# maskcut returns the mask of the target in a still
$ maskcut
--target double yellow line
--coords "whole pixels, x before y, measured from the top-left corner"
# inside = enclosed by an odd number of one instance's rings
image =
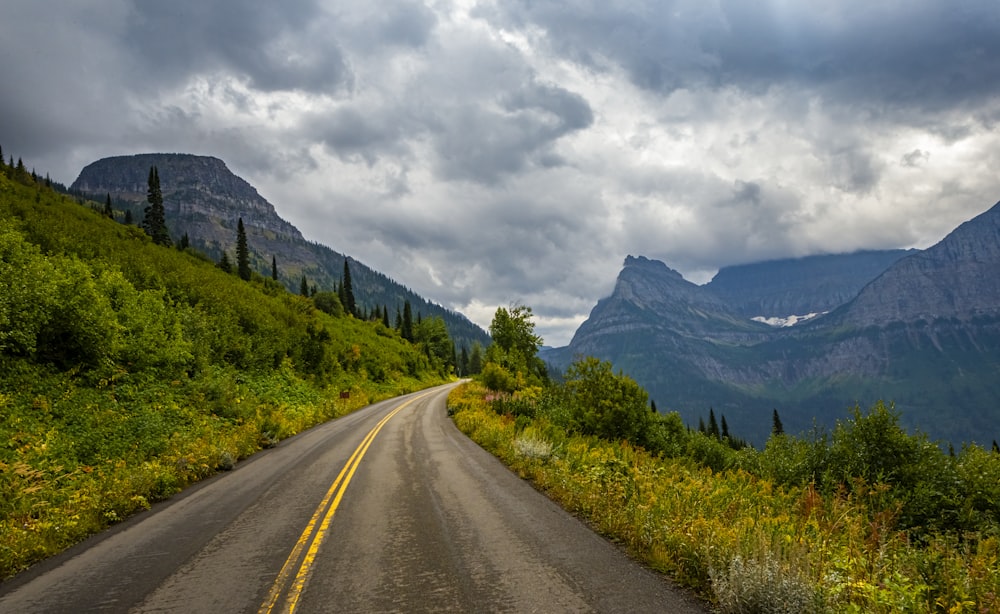
[[[316,555],[325,537],[331,521],[356,470],[375,437],[385,424],[405,407],[432,393],[428,392],[405,402],[397,407],[376,424],[353,453],[329,489],[293,548],[280,571],[265,601],[260,608],[257,614],[271,614],[283,592],[297,564],[298,568],[285,600],[285,607],[280,611],[286,614],[293,614],[311,573]],[[309,546],[302,558],[302,552],[308,542]]]

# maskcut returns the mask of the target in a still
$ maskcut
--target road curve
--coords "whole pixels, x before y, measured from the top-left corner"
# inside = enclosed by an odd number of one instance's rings
[[[381,402],[290,439],[108,531],[1,584],[0,613],[122,612],[243,613],[291,612],[706,612],[699,602],[633,561],[520,479],[460,433],[446,416],[445,401],[450,385]]]

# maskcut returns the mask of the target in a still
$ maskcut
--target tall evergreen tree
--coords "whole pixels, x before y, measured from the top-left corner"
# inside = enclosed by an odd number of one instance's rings
[[[132,211],[130,209],[126,209],[124,218],[123,223],[126,225],[132,225],[134,222]]]
[[[408,341],[413,341],[413,329],[412,308],[408,299],[404,303],[403,315],[402,319],[401,336]]]
[[[276,260],[276,256],[272,255],[271,279],[278,282],[278,272]]]
[[[714,409],[710,408],[709,422],[708,427],[708,434],[716,439],[720,439],[720,433],[717,421],[714,413]]]
[[[232,264],[226,251],[223,251],[220,259],[217,266],[223,271],[228,274],[232,272]]]
[[[172,243],[165,222],[165,214],[157,166],[152,166],[149,173],[147,199],[149,205],[145,209],[145,216],[143,222],[143,228],[156,244],[170,247]]]
[[[114,218],[114,211],[112,206],[112,202],[110,194],[111,193],[107,193],[103,214],[108,217],[112,219]]]
[[[726,419],[723,413],[721,417],[721,437],[724,439],[729,439],[730,435]]]
[[[997,440],[993,440],[992,445],[992,449],[993,453],[1000,454],[1000,446],[998,446]]]
[[[246,281],[251,280],[252,272],[250,266],[249,253],[245,228],[242,217],[238,218],[236,256],[237,254],[237,271],[240,278]]]
[[[344,266],[342,286],[344,306],[346,312],[357,317],[358,314],[352,287],[351,276],[347,257],[344,261]]]
[[[309,291],[309,287],[306,276],[303,274],[301,279],[300,288],[300,295],[308,298],[310,295]]]
[[[772,420],[772,435],[780,435],[784,433],[783,425],[776,409],[773,409]]]
[[[468,375],[477,375],[482,373],[484,353],[481,345],[478,341],[474,341],[469,358],[469,362]]]
[[[190,247],[190,241],[189,236],[186,231],[182,236],[178,244],[178,249],[182,251]]]
[[[459,377],[466,377],[469,373],[469,354],[466,346],[463,344],[458,360],[457,369]]]
[[[385,327],[388,328],[390,327],[387,305],[383,305],[382,310],[382,322]]]

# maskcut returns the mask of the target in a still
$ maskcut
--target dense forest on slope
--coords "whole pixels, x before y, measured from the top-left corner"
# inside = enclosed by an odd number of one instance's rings
[[[80,202],[58,193],[19,166],[2,165],[0,176],[0,578],[11,574],[216,471],[228,469],[241,458],[294,433],[376,400],[435,384],[450,377],[453,349],[439,317],[415,323],[410,342],[382,323],[344,316],[329,292],[309,298],[289,292],[274,280],[255,275],[248,281],[224,271],[196,251],[156,245],[141,228],[118,223],[101,212],[102,204]]]

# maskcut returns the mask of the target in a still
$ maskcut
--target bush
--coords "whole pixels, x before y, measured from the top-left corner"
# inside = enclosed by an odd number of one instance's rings
[[[613,373],[611,363],[590,357],[577,361],[567,369],[566,393],[573,427],[580,432],[611,440],[626,440],[638,444],[643,443],[652,415],[647,404],[647,393],[633,380],[627,376]]]

